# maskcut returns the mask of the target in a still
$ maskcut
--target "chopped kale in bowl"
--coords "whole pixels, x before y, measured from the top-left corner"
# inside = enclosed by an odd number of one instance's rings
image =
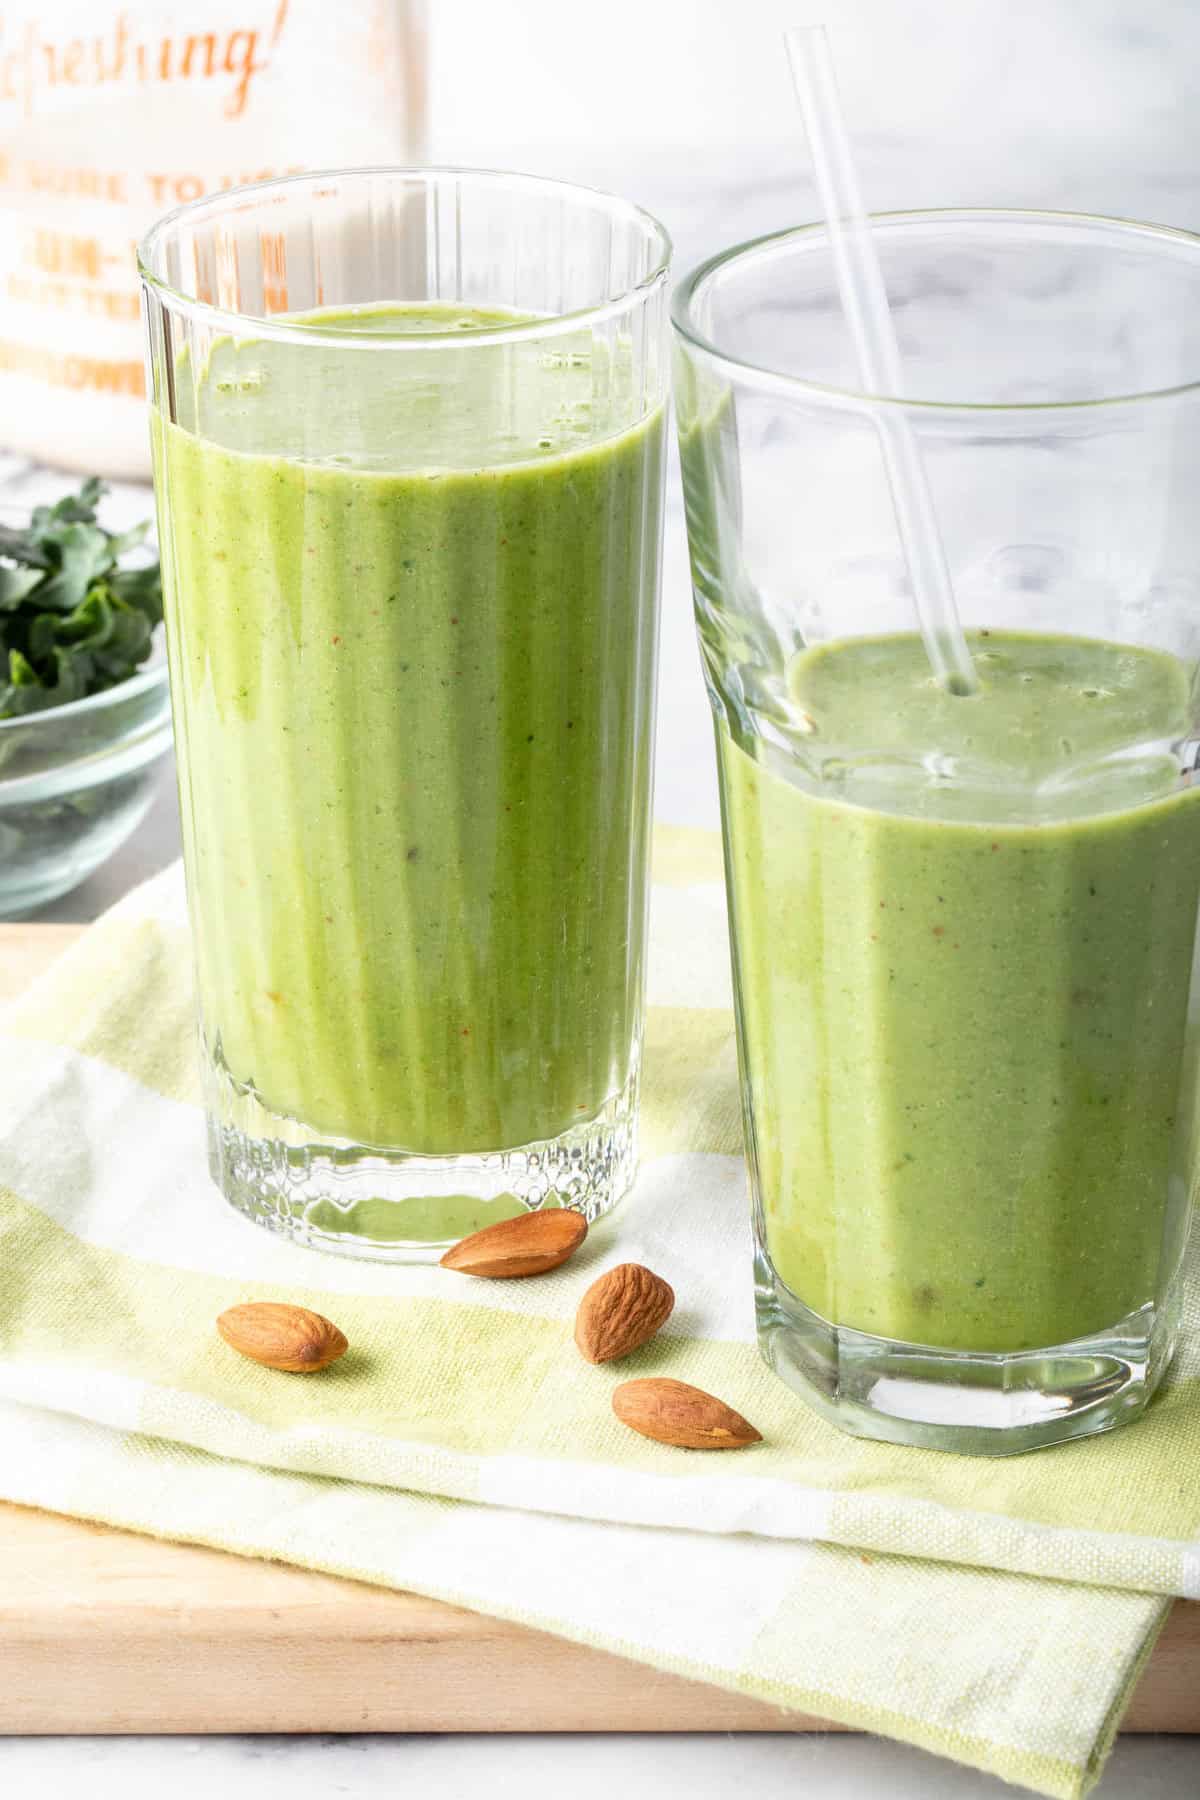
[[[96,522],[104,488],[93,479],[76,492],[31,512],[0,503],[0,918],[27,917],[87,878],[135,831],[161,787],[159,765],[171,750],[171,715],[162,632],[159,566],[152,547],[144,543],[147,527],[115,535]]]
[[[27,527],[0,521],[0,720],[41,712],[111,688],[131,676],[150,655],[154,628],[163,619],[159,561],[143,555],[122,567],[122,560],[145,543],[148,521],[123,534],[110,533],[97,523],[97,508],[105,489],[95,477],[53,505],[34,508]]]

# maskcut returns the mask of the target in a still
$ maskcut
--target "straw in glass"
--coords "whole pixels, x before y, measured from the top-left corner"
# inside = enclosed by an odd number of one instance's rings
[[[838,91],[828,36],[824,26],[796,27],[784,34],[792,73],[810,147],[819,197],[826,218],[837,282],[858,365],[860,384],[867,395],[895,397],[904,394],[900,354],[883,276],[864,206]],[[908,419],[900,408],[879,408],[876,418],[895,517],[907,565],[921,635],[935,677],[951,694],[968,695],[979,685],[961,627],[947,561],[920,450]]]

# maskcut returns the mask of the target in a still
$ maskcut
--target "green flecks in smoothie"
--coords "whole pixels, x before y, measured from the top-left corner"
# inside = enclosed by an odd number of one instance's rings
[[[163,540],[172,546],[167,615],[192,913],[205,1034],[236,1080],[255,1089],[269,1108],[331,1135],[421,1153],[492,1151],[551,1136],[596,1114],[627,1079],[641,987],[663,417],[635,405],[625,367],[588,333],[572,333],[552,362],[534,340],[447,348],[436,335],[414,357],[372,340],[358,353],[221,340],[200,372],[176,365],[179,425],[153,417]],[[376,309],[348,321],[354,331],[469,334],[498,320],[460,308]],[[251,367],[258,385],[225,394],[218,383]],[[586,430],[572,409],[583,393],[594,403]]]
[[[911,810],[830,798],[818,775],[756,763],[723,729],[718,743],[727,816],[745,1067],[753,1104],[748,1136],[773,1260],[786,1283],[824,1318],[890,1338],[984,1351],[1048,1346],[1116,1323],[1158,1292],[1160,1257],[1173,1267],[1191,1174],[1194,1046],[1186,1017],[1200,888],[1200,791],[1184,784],[1167,746],[1187,728],[1187,675],[1169,656],[1088,640],[997,632],[982,696],[956,700],[931,688],[916,638],[861,640],[808,652],[792,677],[825,740],[870,746],[875,768],[863,792],[901,796]],[[980,784],[947,798],[934,782],[887,780],[887,759],[919,759],[945,732],[975,759]],[[1086,759],[1078,816],[1056,775],[1063,725]],[[1054,785],[1043,823],[1028,819],[1019,784],[1043,776]]]

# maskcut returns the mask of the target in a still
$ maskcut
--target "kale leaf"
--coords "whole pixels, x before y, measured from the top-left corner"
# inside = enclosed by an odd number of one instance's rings
[[[119,560],[145,540],[148,522],[122,534],[110,534],[97,523],[97,507],[105,491],[99,479],[93,478],[52,506],[35,508],[24,530],[0,522],[0,719],[42,711],[108,688],[128,678],[151,652],[153,629],[162,619],[161,577],[157,560],[122,568]]]

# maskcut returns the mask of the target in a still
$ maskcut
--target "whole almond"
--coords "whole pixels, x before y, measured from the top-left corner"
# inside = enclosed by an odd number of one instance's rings
[[[562,1265],[587,1237],[587,1223],[581,1214],[568,1209],[557,1208],[526,1213],[483,1229],[461,1240],[443,1255],[440,1265],[457,1272],[492,1279],[519,1279],[541,1274]]]
[[[740,1449],[761,1440],[761,1434],[741,1416],[723,1402],[694,1386],[670,1378],[648,1378],[629,1381],[616,1388],[612,1396],[613,1413],[625,1424],[642,1435],[664,1444],[693,1449]]]
[[[625,1262],[612,1268],[591,1285],[580,1302],[575,1322],[575,1341],[582,1355],[590,1362],[598,1364],[621,1358],[652,1339],[673,1310],[675,1297],[670,1285],[643,1265]]]
[[[345,1353],[349,1343],[339,1328],[322,1315],[292,1304],[261,1302],[232,1307],[220,1315],[216,1322],[219,1334],[231,1348],[255,1362],[281,1371],[307,1373],[325,1368]]]

